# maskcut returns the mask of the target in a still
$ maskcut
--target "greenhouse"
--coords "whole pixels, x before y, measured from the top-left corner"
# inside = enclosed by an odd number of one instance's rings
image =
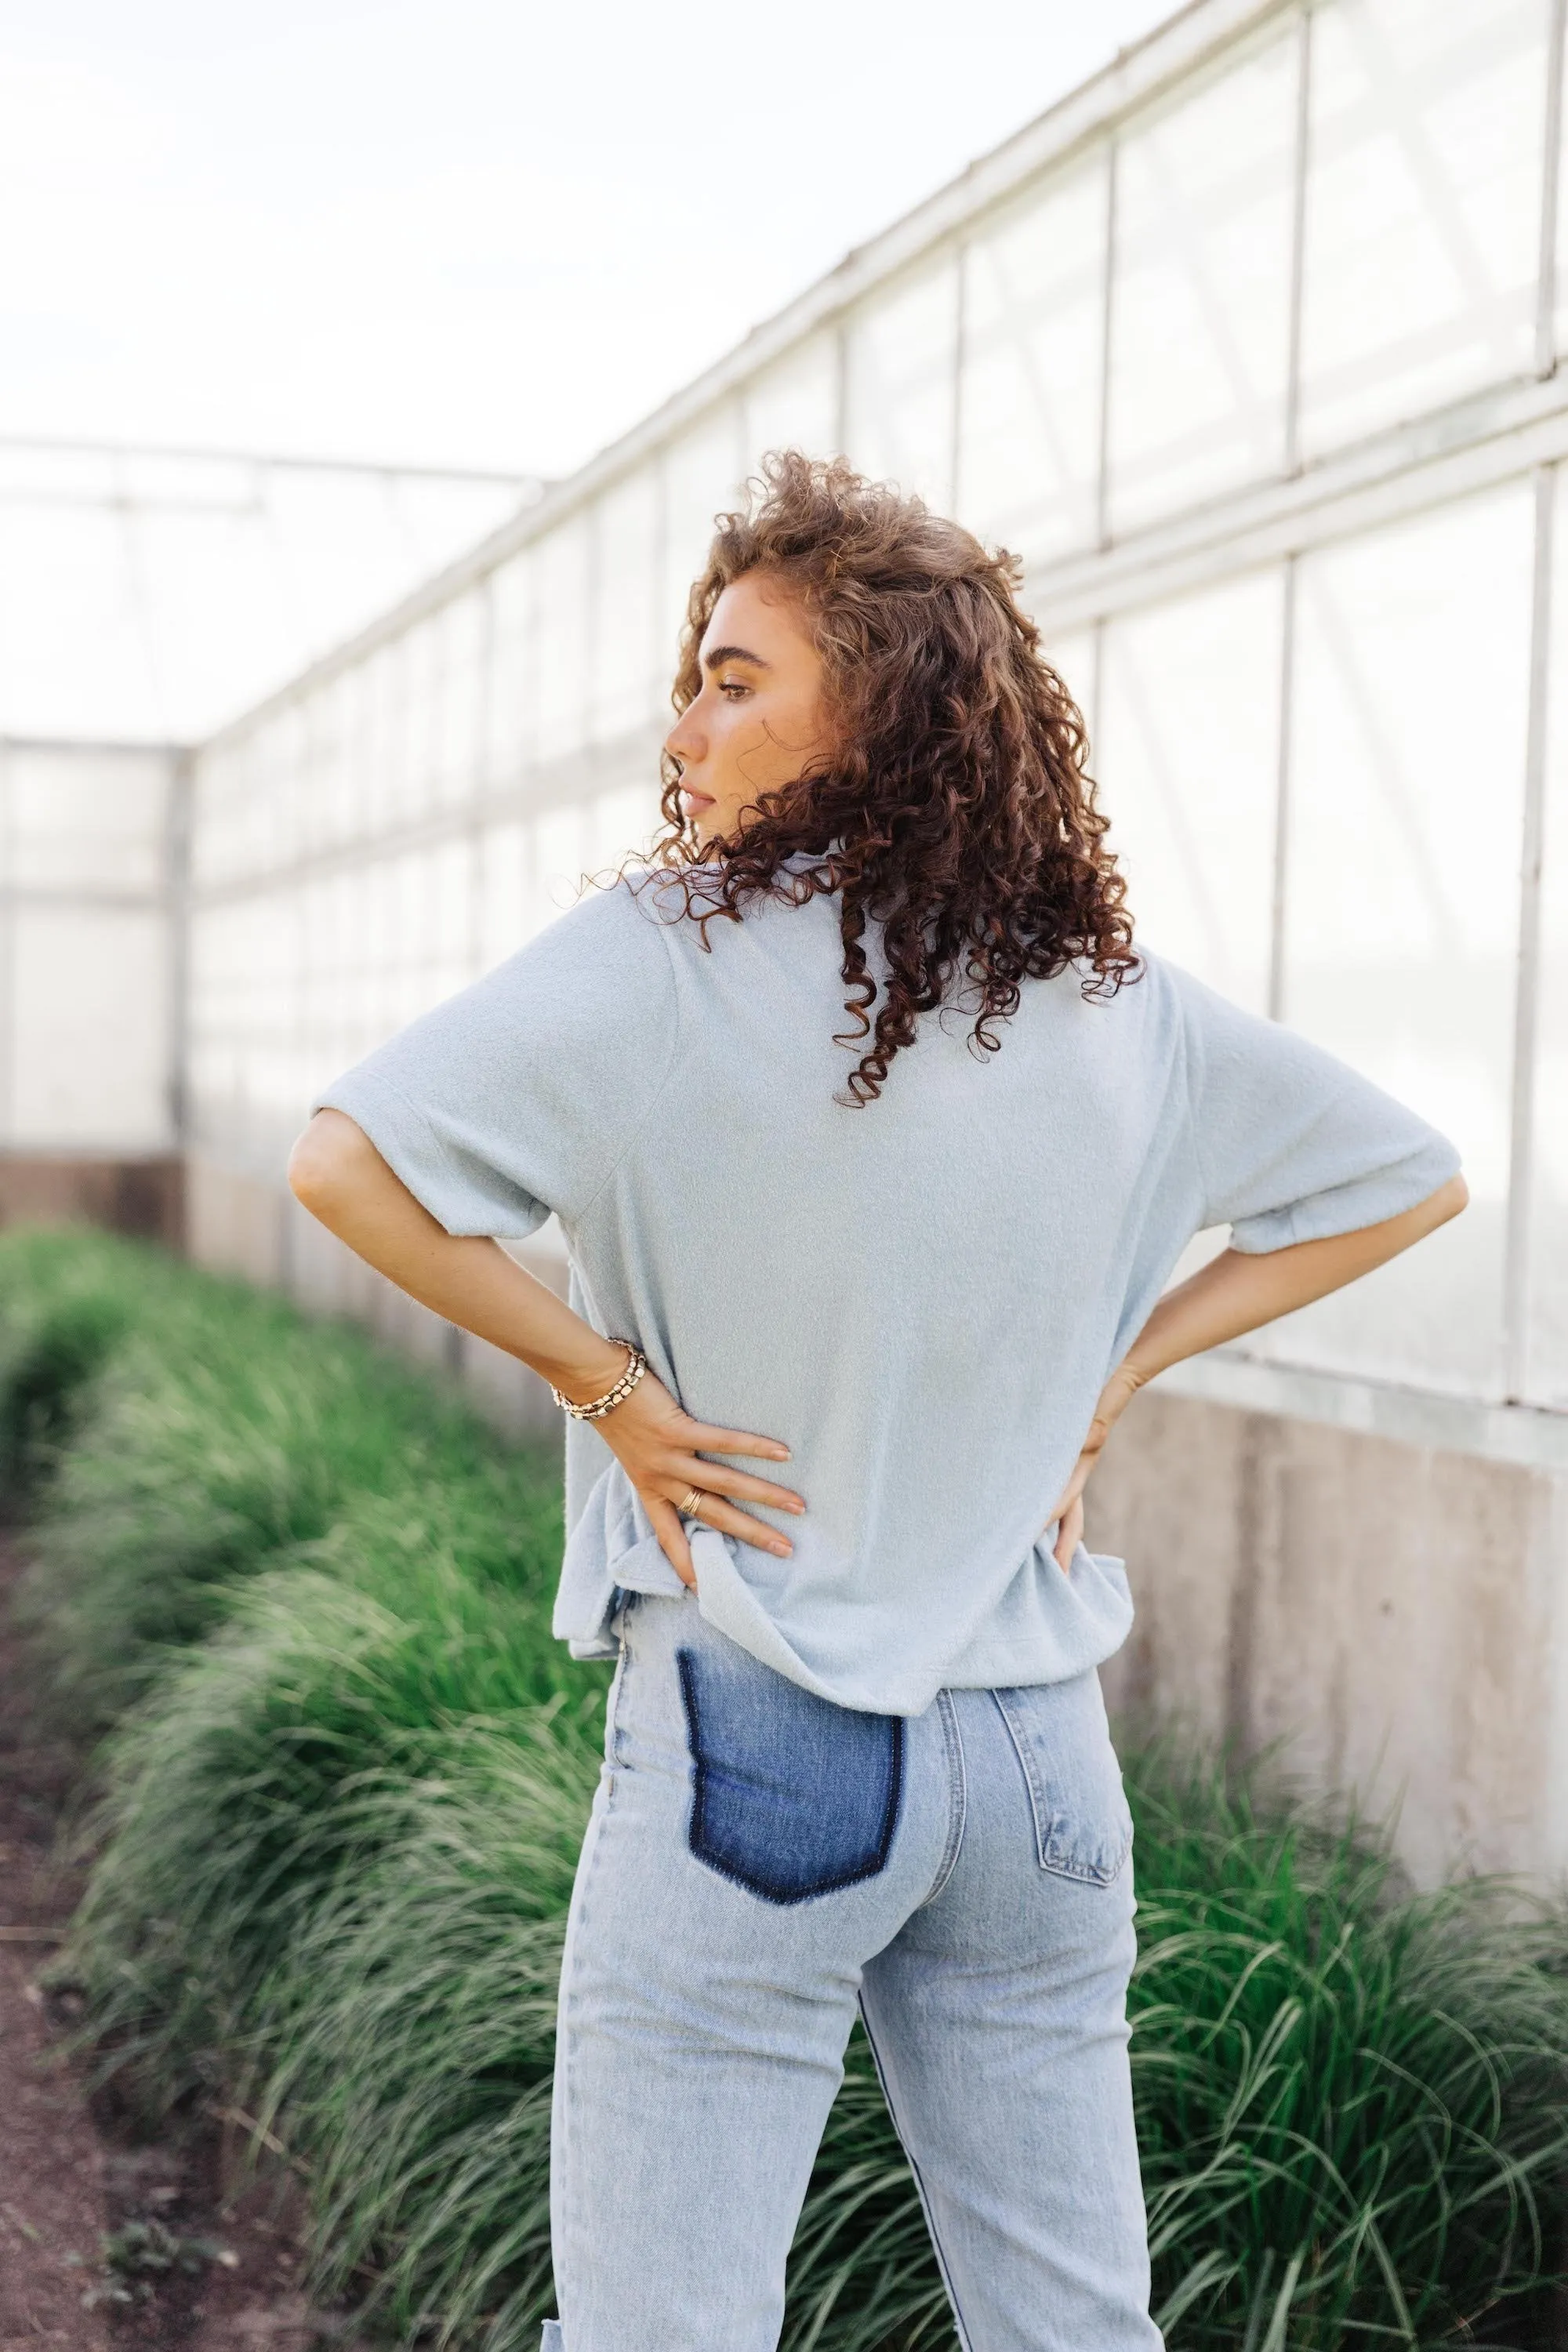
[[[211,697],[5,687],[0,1182],[14,1207],[69,1179],[85,1201],[110,1191],[206,1265],[247,1273],[448,1360],[515,1426],[541,1421],[531,1377],[383,1290],[289,1200],[282,1163],[314,1088],[411,1017],[493,964],[651,835],[676,633],[712,520],[769,448],[843,451],[1018,552],[1052,656],[1083,707],[1142,936],[1238,1002],[1291,1023],[1399,1095],[1459,1141],[1474,1205],[1425,1249],[1258,1339],[1180,1370],[1138,1407],[1104,1472],[1091,1541],[1127,1555],[1141,1612],[1116,1695],[1255,1746],[1281,1738],[1306,1775],[1400,1805],[1405,1858],[1427,1880],[1468,1863],[1547,1871],[1568,1854],[1568,580],[1562,131],[1564,0],[1199,0],[836,269],[569,480],[447,484],[421,572],[400,544],[373,617],[359,581],[300,637],[292,676],[275,626],[258,673]],[[163,579],[168,646],[125,656],[170,677],[201,631],[257,635],[253,610],[195,592],[188,545]],[[5,597],[31,611],[42,555],[13,543]],[[78,610],[72,669],[106,674]]]

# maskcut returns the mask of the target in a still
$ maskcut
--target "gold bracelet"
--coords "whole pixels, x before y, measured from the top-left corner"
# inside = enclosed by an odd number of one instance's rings
[[[575,1403],[552,1384],[552,1393],[556,1403],[570,1416],[580,1421],[596,1421],[622,1403],[637,1386],[647,1370],[647,1357],[635,1344],[624,1339],[615,1338],[610,1343],[626,1349],[628,1359],[627,1366],[612,1388],[599,1397],[585,1403]]]

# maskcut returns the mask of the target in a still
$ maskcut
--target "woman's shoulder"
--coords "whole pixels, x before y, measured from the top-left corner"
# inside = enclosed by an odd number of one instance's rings
[[[566,965],[581,961],[602,966],[607,961],[649,967],[664,956],[658,934],[668,920],[668,890],[653,869],[631,868],[607,875],[585,877],[577,898],[536,931],[519,951],[521,958]]]

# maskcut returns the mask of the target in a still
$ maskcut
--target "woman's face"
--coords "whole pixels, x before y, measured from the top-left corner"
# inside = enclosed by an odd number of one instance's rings
[[[721,593],[700,647],[700,691],[669,731],[665,748],[679,766],[681,806],[701,845],[736,835],[762,794],[795,782],[809,760],[828,751],[830,741],[822,666],[803,606],[784,584],[763,573],[744,574]]]

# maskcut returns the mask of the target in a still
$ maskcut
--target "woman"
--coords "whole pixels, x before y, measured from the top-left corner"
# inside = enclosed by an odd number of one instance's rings
[[[555,1624],[580,1657],[617,1657],[603,1773],[573,1898],[561,1989],[552,2196],[559,2316],[544,2338],[565,2352],[762,2352],[778,2340],[787,2251],[858,2001],[969,2352],[1115,2352],[1156,2345],[1129,2084],[1125,1995],[1133,1951],[1129,1822],[1094,1669],[1123,1641],[1132,1612],[1121,1566],[1081,1544],[1084,1482],[1125,1402],[1153,1374],[1351,1281],[1426,1234],[1465,1203],[1452,1147],[1403,1108],[1308,1044],[1139,955],[1087,776],[1082,723],[1016,601],[1016,567],[893,490],[792,454],[773,461],[751,512],[722,519],[684,634],[658,862],[586,899],[495,973],[416,1024],[329,1089],[291,1163],[298,1196],[357,1252],[426,1305],[542,1372],[568,1412],[568,1538]],[[571,1244],[574,1304],[564,1306],[496,1247],[556,1213]],[[1162,1297],[1191,1234],[1227,1223],[1231,1246]]]

